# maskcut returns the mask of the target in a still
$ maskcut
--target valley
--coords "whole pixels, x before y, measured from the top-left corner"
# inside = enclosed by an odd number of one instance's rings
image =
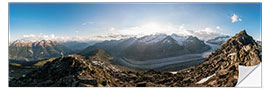
[[[3,65],[8,67],[8,80],[3,82],[8,82],[8,87],[237,87],[243,80],[241,75],[243,70],[242,66],[253,66],[262,64],[262,20],[262,10],[262,2],[189,2],[116,2],[42,2],[23,2],[9,1],[6,5],[8,8],[8,18],[7,29],[3,29],[5,35],[8,40],[8,48],[8,53],[5,48],[2,50],[8,58],[8,65]],[[256,84],[255,80],[249,80]],[[7,86],[7,84],[2,85]]]
[[[146,44],[145,45],[150,47],[156,44],[154,51],[162,51],[160,52],[154,52],[158,55],[162,55],[165,52],[169,52],[177,47],[185,52],[177,55],[170,53],[170,55],[164,55],[160,58],[154,57],[154,59],[147,59],[141,60],[137,58],[128,58],[123,55],[112,54],[114,50],[120,49],[121,41],[113,41],[114,46],[109,40],[106,44],[101,43],[104,47],[111,46],[111,47],[104,48],[95,46],[90,46],[83,50],[81,53],[75,54],[64,55],[48,59],[45,59],[37,61],[28,61],[31,63],[27,63],[23,61],[16,62],[11,60],[9,64],[9,84],[11,87],[38,86],[65,86],[80,87],[84,86],[88,87],[105,86],[109,87],[114,86],[126,87],[128,86],[132,87],[157,86],[161,87],[168,86],[213,86],[218,86],[231,87],[236,85],[238,78],[238,65],[252,66],[261,63],[261,53],[259,45],[243,30],[222,44],[221,43],[215,44],[205,43],[195,37],[190,37],[180,43],[173,39],[167,36],[167,38],[160,39],[156,43]],[[126,48],[132,48],[138,44],[128,44],[133,47],[127,46],[118,51],[125,51]],[[138,47],[144,50],[150,50],[147,48]],[[203,47],[200,51],[195,49]],[[192,45],[193,49],[188,45]],[[141,52],[145,54],[149,52]],[[130,52],[137,52],[136,50]],[[207,81],[203,79],[208,78]],[[175,52],[180,52],[176,50]]]
[[[125,66],[132,68],[140,69],[144,70],[148,70],[165,71],[169,71],[180,70],[188,67],[197,65],[202,62],[205,58],[203,57],[208,57],[206,56],[212,54],[210,53],[218,49],[219,45],[217,45],[206,43],[207,45],[211,46],[210,49],[204,52],[197,54],[189,54],[178,56],[171,57],[159,59],[143,60],[145,61],[129,59],[124,57],[120,57],[113,60],[112,61],[113,64],[117,64]]]

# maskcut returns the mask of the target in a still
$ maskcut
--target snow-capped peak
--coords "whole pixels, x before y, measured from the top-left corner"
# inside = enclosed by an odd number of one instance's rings
[[[157,34],[155,35],[151,35],[145,36],[141,38],[138,39],[138,42],[149,44],[150,43],[155,43],[160,41],[166,38],[168,35],[164,34]]]
[[[183,45],[183,41],[184,41],[189,37],[185,36],[180,36],[176,34],[172,34],[171,37],[175,40],[176,40],[179,45]]]

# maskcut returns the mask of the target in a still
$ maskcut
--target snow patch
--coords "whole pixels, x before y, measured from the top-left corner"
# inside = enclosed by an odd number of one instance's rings
[[[162,42],[164,43],[170,43],[170,40],[167,40],[167,39]]]
[[[179,36],[175,34],[171,35],[171,37],[175,40],[176,40],[179,45],[183,45],[183,40],[184,42],[187,38],[188,37],[180,36]]]
[[[168,36],[165,34],[160,34],[158,35],[152,35],[143,37],[139,40],[138,41],[138,42],[147,43],[145,44],[155,43],[160,41],[166,38]]]
[[[169,73],[175,74],[179,73],[177,72],[171,72]]]
[[[234,52],[232,53],[231,53],[227,56],[233,56],[237,54]]]
[[[198,82],[195,84],[201,84],[207,81],[214,76],[216,75],[214,74],[212,75],[202,79]]]
[[[32,54],[33,54],[33,51],[31,50],[27,50]]]

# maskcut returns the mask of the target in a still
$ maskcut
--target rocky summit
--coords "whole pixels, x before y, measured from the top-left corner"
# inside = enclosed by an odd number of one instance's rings
[[[221,86],[225,87],[230,86],[234,86],[237,84],[238,76],[238,65],[252,66],[255,65],[259,64],[261,61],[261,55],[259,51],[257,43],[254,41],[252,37],[247,34],[245,30],[244,30],[237,34],[226,42],[222,44],[220,48],[211,54],[205,61],[198,65],[193,67],[188,68],[184,70],[178,72],[188,76],[184,76],[189,78],[190,79],[185,79],[193,82],[189,85],[191,86]],[[208,77],[209,78],[208,80],[204,82],[200,82],[200,81]]]
[[[231,87],[237,85],[238,75],[238,65],[243,65],[250,66],[259,64],[261,61],[261,53],[258,48],[258,46],[251,36],[250,36],[243,30],[230,39],[226,42],[222,44],[220,48],[214,52],[199,65],[173,72],[160,72],[151,70],[147,71],[140,72],[130,71],[124,71],[105,61],[98,57],[103,55],[92,54],[87,60],[83,56],[77,55],[71,55],[55,59],[50,62],[48,62],[42,67],[29,73],[23,77],[17,79],[13,79],[9,82],[9,86],[14,87],[24,87],[28,86],[33,87],[38,86],[45,87],[49,86],[50,87],[81,87],[79,86],[95,87],[99,86],[104,87],[146,87],[170,87],[168,86],[182,87],[201,86],[206,87],[210,86],[215,87]]]

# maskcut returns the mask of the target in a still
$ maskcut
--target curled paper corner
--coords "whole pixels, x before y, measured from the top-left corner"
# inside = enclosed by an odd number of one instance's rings
[[[238,81],[236,87],[261,87],[261,62],[260,64],[252,66],[248,66],[240,65],[239,66]]]

